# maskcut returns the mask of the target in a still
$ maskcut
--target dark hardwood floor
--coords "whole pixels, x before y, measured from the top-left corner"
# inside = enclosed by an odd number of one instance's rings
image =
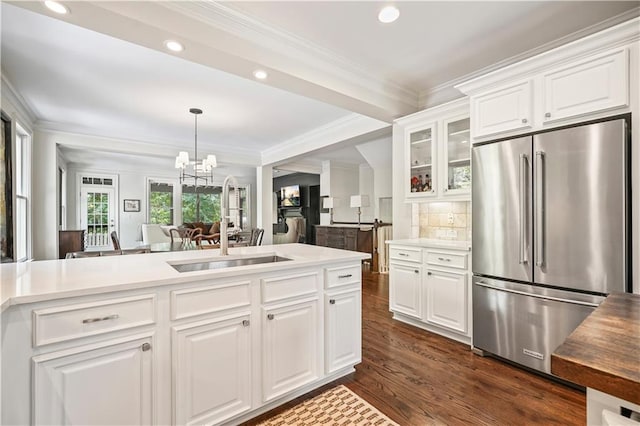
[[[527,425],[531,424],[550,425],[582,425],[586,424],[585,395],[580,391],[492,358],[474,355],[468,346],[405,324],[392,320],[388,307],[388,276],[363,272],[363,362],[356,366],[356,372],[267,413],[246,424],[253,425],[274,415],[337,384],[343,384],[402,426],[442,424]]]

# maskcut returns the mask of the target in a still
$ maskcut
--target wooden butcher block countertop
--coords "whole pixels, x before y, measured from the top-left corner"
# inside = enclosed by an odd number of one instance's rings
[[[600,391],[636,404],[640,404],[640,295],[628,293],[615,293],[608,296],[604,302],[556,349],[551,358],[551,370],[553,374],[570,381]]]

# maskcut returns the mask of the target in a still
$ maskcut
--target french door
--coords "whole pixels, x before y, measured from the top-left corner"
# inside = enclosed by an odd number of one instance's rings
[[[115,221],[116,207],[115,192],[114,188],[83,186],[81,190],[81,218],[80,227],[85,230],[87,250],[110,250],[112,247],[110,233],[115,230]]]

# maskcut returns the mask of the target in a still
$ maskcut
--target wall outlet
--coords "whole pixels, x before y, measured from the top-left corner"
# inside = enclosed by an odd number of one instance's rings
[[[454,223],[454,217],[453,213],[449,213],[448,216],[448,224],[453,225]]]
[[[452,238],[457,238],[457,231],[452,229],[446,231],[446,236]]]

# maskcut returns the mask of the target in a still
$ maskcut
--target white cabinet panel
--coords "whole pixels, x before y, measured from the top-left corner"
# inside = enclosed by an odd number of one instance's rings
[[[410,266],[394,263],[390,263],[390,307],[392,311],[397,312],[417,318],[421,318],[421,288],[422,284],[421,279],[421,266]]]
[[[447,272],[428,268],[426,280],[427,303],[426,312],[426,320],[431,323],[451,329],[458,332],[467,333],[467,309],[468,305],[467,282],[468,273],[464,272]]]
[[[346,292],[325,295],[325,319],[326,365],[326,373],[330,374],[340,369],[361,362],[361,291],[358,289]]]
[[[266,402],[314,380],[318,378],[319,372],[318,352],[321,347],[319,341],[320,336],[318,328],[318,299],[314,299],[290,304],[263,308],[262,352],[263,362],[263,401]]]
[[[251,349],[250,314],[246,314],[198,322],[174,328],[172,340],[173,366],[175,381],[174,422],[181,425],[204,424],[216,424],[250,409],[251,405]]]
[[[471,121],[474,138],[513,130],[530,128],[532,124],[532,82],[529,80],[501,87],[490,92],[471,97]]]
[[[628,105],[628,49],[621,48],[616,50],[549,71],[543,75],[543,97],[544,121],[548,122],[599,111]]]
[[[34,401],[34,424],[79,425],[147,425],[153,423],[152,391],[152,338],[139,336],[134,339],[119,339],[99,344],[33,357]]]

